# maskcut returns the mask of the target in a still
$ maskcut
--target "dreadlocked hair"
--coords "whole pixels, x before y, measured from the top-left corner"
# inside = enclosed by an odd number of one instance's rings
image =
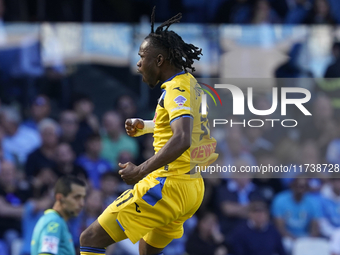
[[[169,31],[168,29],[171,25],[175,23],[179,23],[182,17],[182,13],[179,13],[168,20],[164,22],[154,31],[155,15],[155,6],[152,11],[151,20],[151,33],[144,39],[150,39],[151,45],[155,47],[160,48],[166,51],[168,55],[168,59],[171,64],[178,68],[187,72],[187,68],[191,69],[194,73],[195,69],[192,65],[194,62],[194,60],[198,60],[200,59],[199,55],[203,55],[202,50],[192,44],[188,44],[184,42],[182,38],[178,34],[173,31]]]

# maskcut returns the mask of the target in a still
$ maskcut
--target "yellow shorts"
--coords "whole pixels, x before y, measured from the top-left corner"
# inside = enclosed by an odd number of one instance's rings
[[[195,213],[201,204],[204,193],[204,183],[202,177],[194,178],[190,175],[186,175],[163,177],[157,177],[150,174],[137,183],[134,188],[126,191],[120,196],[110,205],[106,209],[98,218],[99,223],[115,242],[120,242],[118,235],[113,231],[117,230],[117,223],[124,233],[134,244],[142,238],[149,244],[157,248],[164,248],[154,239],[150,239],[158,235],[162,238],[170,240],[180,238],[183,234],[183,223]]]

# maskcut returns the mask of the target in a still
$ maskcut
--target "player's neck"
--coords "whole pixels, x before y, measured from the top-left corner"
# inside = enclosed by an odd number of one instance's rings
[[[69,218],[67,215],[62,209],[59,203],[57,202],[56,202],[53,207],[52,209],[56,211],[66,222],[67,220],[68,222]]]
[[[173,67],[166,69],[162,74],[161,81],[162,83],[175,75],[183,71],[184,70],[182,70],[178,68]]]

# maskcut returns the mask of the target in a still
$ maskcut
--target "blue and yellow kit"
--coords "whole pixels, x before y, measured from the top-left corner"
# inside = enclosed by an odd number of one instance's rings
[[[136,184],[131,190],[127,190],[110,205],[98,219],[99,223],[112,238],[117,242],[127,237],[134,243],[142,238],[150,245],[157,248],[163,248],[173,239],[180,238],[183,234],[183,223],[195,213],[201,204],[204,193],[204,183],[199,173],[187,174],[197,165],[203,166],[208,165],[215,161],[218,156],[215,152],[216,140],[210,136],[209,124],[207,118],[200,113],[202,90],[200,86],[192,75],[183,71],[164,82],[161,86],[163,91],[157,106],[154,119],[155,124],[154,133],[154,148],[156,154],[167,143],[172,136],[171,123],[180,118],[191,118],[193,122],[191,147],[174,161],[163,167],[154,171]],[[117,227],[123,231],[125,235],[118,235]]]
[[[50,209],[45,211],[44,215],[40,218],[35,227],[33,233],[31,243],[31,255],[76,255],[75,251],[74,246],[71,235],[68,229],[67,225],[65,221],[55,210]]]
[[[161,149],[172,136],[171,123],[181,117],[193,118],[193,128],[191,136],[192,140],[191,147],[178,158],[174,161],[160,169],[155,171],[155,175],[160,176],[167,176],[184,174],[188,172],[197,165],[209,165],[216,160],[218,156],[215,152],[216,144],[216,140],[210,137],[210,131],[207,117],[202,115],[200,111],[201,103],[201,97],[203,92],[196,80],[191,74],[182,72],[161,85],[163,92],[157,105],[154,120],[155,124],[154,135],[154,148],[156,153]]]

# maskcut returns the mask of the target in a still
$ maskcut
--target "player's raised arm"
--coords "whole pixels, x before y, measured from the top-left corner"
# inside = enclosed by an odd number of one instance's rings
[[[127,119],[125,122],[125,127],[127,134],[131,137],[136,137],[149,133],[153,133],[154,127],[154,122],[150,120],[134,119],[136,118],[132,119]]]
[[[188,149],[190,148],[191,143],[192,119],[191,117],[181,116],[170,124],[173,135],[164,146],[160,149],[158,153],[140,165],[142,172],[147,174],[174,161],[180,156]]]
[[[123,169],[119,171],[119,173],[124,181],[128,184],[134,184],[143,178],[148,174],[159,168],[164,166],[174,161],[186,151],[190,147],[191,141],[192,121],[192,117],[181,116],[171,123],[171,128],[173,135],[164,146],[160,149],[158,153],[143,163],[141,165],[137,166],[129,162],[125,164],[119,164]]]

